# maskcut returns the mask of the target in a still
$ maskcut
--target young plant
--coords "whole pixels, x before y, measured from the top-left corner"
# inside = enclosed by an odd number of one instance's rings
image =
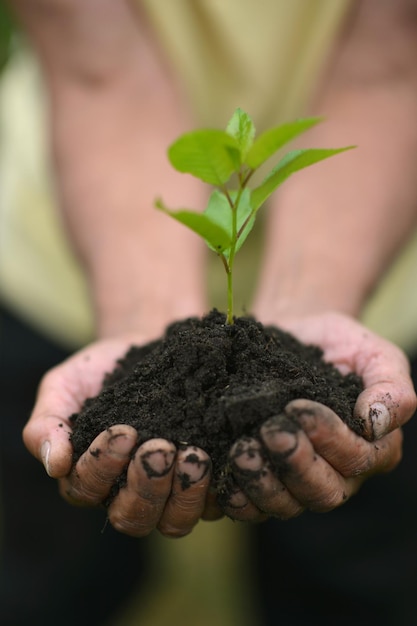
[[[156,202],[156,207],[192,230],[204,239],[209,248],[220,257],[227,275],[227,323],[232,324],[234,317],[233,303],[234,299],[233,286],[235,257],[253,227],[259,209],[277,188],[293,173],[352,147],[333,149],[300,149],[287,152],[258,185],[251,189],[248,184],[253,175],[262,165],[288,142],[320,122],[321,118],[300,119],[268,130],[255,139],[255,126],[247,113],[237,108],[224,131],[216,129],[201,129],[181,135],[168,149],[168,157],[174,168],[180,172],[190,174],[215,187],[203,213],[187,210],[169,210],[160,198]]]

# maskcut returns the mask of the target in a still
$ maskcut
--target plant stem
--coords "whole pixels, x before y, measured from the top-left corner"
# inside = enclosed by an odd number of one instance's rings
[[[218,254],[223,264],[227,277],[227,313],[226,324],[233,324],[233,272],[231,271],[230,264],[228,260],[224,254]]]
[[[227,196],[231,207],[232,215],[232,242],[228,261],[227,282],[228,305],[227,310],[227,323],[231,325],[233,324],[234,310],[234,301],[233,278],[234,261],[238,237],[239,235],[237,231],[237,213],[239,204],[244,187],[244,184],[241,184],[234,202],[231,199],[229,193]]]
[[[231,270],[229,264],[229,268],[227,272],[227,320],[226,318],[227,324],[232,325],[233,323],[233,314],[234,310],[233,295],[233,273]]]
[[[230,206],[232,213],[232,242],[230,248],[229,258],[228,259],[223,255],[220,255],[226,271],[227,277],[227,324],[233,325],[234,321],[234,299],[233,278],[234,260],[236,252],[236,248],[238,240],[243,231],[253,214],[248,217],[238,232],[237,226],[238,214],[238,209],[242,194],[250,178],[255,171],[251,169],[245,172],[241,170],[238,174],[239,188],[234,202],[226,186],[223,186],[223,192]]]
[[[235,251],[235,240],[234,238],[230,249],[230,253],[226,271],[227,275],[227,323],[231,325],[233,324],[234,308],[234,300],[233,277],[233,270]]]

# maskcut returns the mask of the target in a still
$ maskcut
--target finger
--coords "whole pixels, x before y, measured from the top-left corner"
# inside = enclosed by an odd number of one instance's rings
[[[295,430],[286,415],[279,415],[270,419],[261,427],[260,434],[268,454],[272,466],[295,499],[308,509],[316,511],[328,511],[340,505],[359,488],[358,480],[343,477],[321,457],[317,454],[303,430]]]
[[[266,459],[260,442],[253,438],[244,438],[235,443],[231,451],[231,461],[235,478],[242,491],[248,495],[252,503],[262,512],[283,519],[288,519],[298,515],[305,509],[292,495],[287,488],[272,471],[270,462]]]
[[[302,320],[296,320],[287,325],[288,329],[296,334],[304,342],[319,345],[323,348],[326,360],[333,363],[344,373],[354,372],[363,378],[365,390],[359,395],[353,414],[363,428],[362,435],[370,441],[380,438],[408,421],[416,410],[416,396],[410,376],[408,359],[398,347],[368,330],[356,321],[339,313],[331,313]]]
[[[377,444],[368,441],[357,435],[329,408],[321,404],[306,400],[296,400],[289,403],[286,408],[286,414],[300,425],[310,441],[317,454],[323,458],[344,477],[350,477],[392,470],[401,461],[402,443],[402,434],[400,430],[394,431],[389,436],[379,440]]]
[[[115,425],[96,437],[87,451],[81,456],[72,472],[66,477],[60,481],[61,494],[69,501],[74,504],[80,504],[94,506],[103,502],[109,495],[113,486],[128,464],[137,441],[137,433],[135,429],[126,425]]]
[[[23,431],[23,439],[27,448],[38,460],[42,462],[47,472],[51,477],[60,478],[68,474],[72,464],[72,448],[70,440],[71,429],[69,416],[80,407],[75,403],[72,395],[66,388],[59,374],[52,370],[43,379],[40,384],[36,401],[32,414]]]
[[[223,517],[224,513],[217,501],[217,490],[210,487],[207,492],[205,506],[202,514],[200,519],[207,521],[214,521],[219,519]]]
[[[210,482],[211,464],[208,455],[198,447],[187,447],[178,451],[172,482],[172,490],[159,523],[158,528],[163,535],[174,537],[181,537],[189,533],[197,523],[204,510],[207,492]]]
[[[368,342],[375,341],[375,348],[372,353],[372,358],[367,357],[362,363],[360,358],[356,371],[364,380],[365,389],[359,396],[354,409],[354,416],[364,422],[364,437],[371,441],[378,439],[407,422],[416,410],[416,396],[409,371],[409,363],[404,353],[396,346],[379,338],[377,342],[371,334]]]
[[[261,522],[267,519],[267,515],[260,511],[240,487],[235,483],[234,479],[229,479],[229,486],[228,490],[230,494],[226,502],[222,505],[225,514],[231,519],[236,521],[253,522],[251,523]]]
[[[146,442],[139,447],[130,463],[128,468],[126,485],[121,489],[108,508],[108,519],[115,529],[131,536],[140,537],[148,535],[158,524],[171,490],[176,448],[172,443],[163,439],[153,439]]]
[[[95,345],[88,346],[49,371],[43,378],[39,386],[36,401],[30,418],[23,431],[23,439],[27,448],[37,459],[43,463],[48,474],[55,478],[62,478],[70,472],[72,463],[72,448],[69,437],[71,430],[70,415],[79,412],[86,398],[95,396],[101,389],[105,372],[113,369],[116,361],[126,349],[126,341],[114,340],[107,340]]]

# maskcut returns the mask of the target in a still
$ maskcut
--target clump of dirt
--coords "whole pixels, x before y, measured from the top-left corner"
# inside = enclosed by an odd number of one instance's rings
[[[237,318],[234,325],[226,325],[224,314],[214,310],[202,318],[191,318],[171,324],[162,339],[140,347],[133,346],[106,377],[99,395],[86,401],[80,413],[72,416],[73,426],[72,442],[75,462],[100,432],[115,424],[129,424],[139,432],[139,445],[150,438],[159,437],[168,439],[178,446],[186,443],[204,449],[211,457],[214,484],[218,486],[228,464],[228,454],[234,441],[243,436],[256,436],[262,423],[269,418],[280,413],[289,401],[299,398],[309,399],[327,405],[356,432],[361,433],[362,425],[354,421],[352,415],[356,399],[363,387],[360,379],[354,374],[343,375],[332,365],[325,362],[318,347],[304,345],[291,335],[275,327],[265,327],[250,316]]]

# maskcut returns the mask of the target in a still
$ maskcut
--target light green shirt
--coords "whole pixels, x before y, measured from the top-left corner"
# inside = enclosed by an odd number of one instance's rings
[[[149,19],[182,83],[196,114],[197,123],[223,127],[236,107],[240,106],[250,113],[259,129],[297,117],[304,112],[335,37],[351,4],[348,0],[160,0],[143,0]],[[39,69],[29,51],[23,48],[9,63],[0,84],[0,298],[19,314],[44,332],[67,346],[77,347],[93,337],[92,313],[85,279],[67,241],[56,204],[48,153],[46,111]],[[376,330],[406,348],[417,348],[417,296],[413,276],[417,267],[417,235],[390,272],[366,311],[365,321]]]

